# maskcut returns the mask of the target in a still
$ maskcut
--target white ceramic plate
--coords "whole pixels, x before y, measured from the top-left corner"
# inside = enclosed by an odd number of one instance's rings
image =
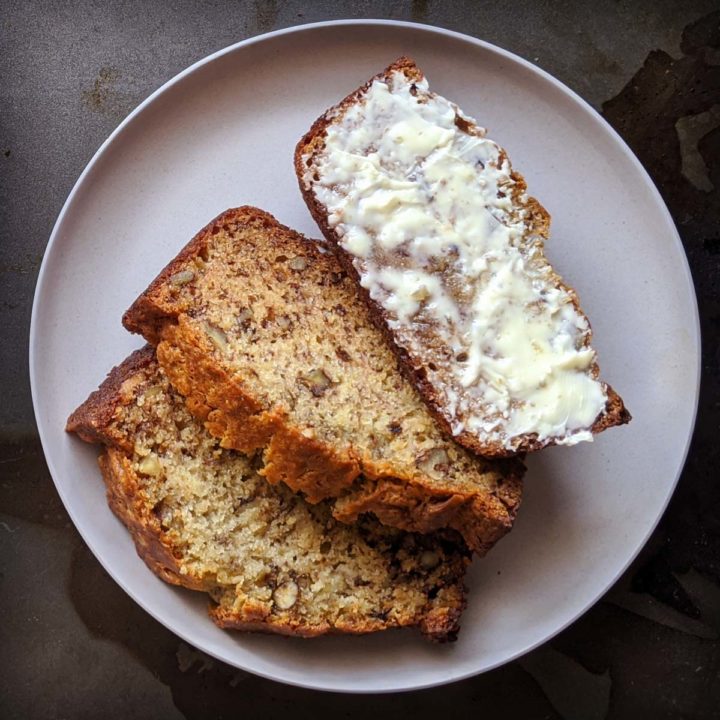
[[[624,143],[589,106],[557,81],[525,61],[476,39],[439,29],[407,23],[352,21],[303,26],[248,40],[206,58],[171,80],[134,111],[101,147],[76,184],[57,221],[40,271],[32,317],[30,363],[35,414],[50,470],[65,505],[82,536],[110,574],[145,609],[184,640],[233,665],[284,682],[330,690],[376,692],[416,688],[449,682],[493,668],[535,647],[575,619],[603,594],[640,549],[663,512],[682,467],[694,421],[699,379],[699,334],[696,302],[686,259],[671,219],[651,181]],[[530,458],[524,502],[515,529],[469,574],[470,600],[457,644],[433,647],[411,632],[308,641],[222,632],[208,620],[202,595],[169,587],[154,577],[137,557],[128,534],[107,508],[93,449],[62,432],[66,417],[128,352],[142,343],[122,330],[120,316],[154,276],[200,227],[228,207],[251,203],[272,212],[282,222],[315,237],[319,234],[300,196],[292,166],[294,144],[322,111],[402,54],[412,54],[428,76],[432,87],[490,128],[554,219],[548,255],[577,290],[593,323],[603,375],[622,394],[635,419],[629,426],[605,432],[592,444],[550,450]]]

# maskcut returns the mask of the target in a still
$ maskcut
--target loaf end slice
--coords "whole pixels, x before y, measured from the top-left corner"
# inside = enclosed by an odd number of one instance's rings
[[[537,201],[527,195],[524,178],[512,168],[506,151],[486,137],[485,130],[453,104],[429,91],[427,80],[412,59],[404,56],[321,116],[296,146],[295,167],[301,191],[310,211],[349,275],[356,279],[378,325],[385,331],[404,369],[439,422],[461,444],[485,456],[510,456],[557,444],[572,445],[608,428],[631,420],[617,392],[601,381],[589,323],[574,292],[553,269],[543,252],[551,217]]]
[[[270,483],[282,482],[312,502],[329,499],[335,518],[351,523],[364,513],[372,513],[384,524],[423,534],[445,527],[459,531],[472,549],[482,555],[511,528],[520,502],[524,466],[519,460],[493,461],[473,456],[444,434],[413,387],[398,370],[396,358],[381,331],[374,325],[354,283],[332,253],[277,222],[271,215],[250,206],[227,211],[203,229],[167,267],[124,315],[124,325],[157,346],[157,358],[175,388],[186,398],[188,408],[224,446],[248,453],[263,451],[263,474]]]
[[[354,527],[335,521],[326,502],[312,506],[283,486],[271,487],[257,472],[262,462],[222,448],[191,415],[158,366],[152,348],[144,348],[123,362],[69,419],[66,428],[86,440],[105,445],[99,459],[111,509],[130,531],[138,552],[149,568],[164,581],[209,594],[210,616],[221,627],[309,637],[329,633],[367,633],[398,627],[418,627],[432,640],[452,640],[456,635],[465,601],[463,582],[469,554],[459,537],[450,533],[422,536],[384,527],[371,518],[361,518]]]

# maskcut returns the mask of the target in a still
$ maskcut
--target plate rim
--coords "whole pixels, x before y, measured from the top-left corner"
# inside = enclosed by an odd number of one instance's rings
[[[698,411],[702,363],[700,318],[696,292],[686,252],[674,221],[657,187],[645,168],[621,136],[591,105],[573,90],[549,73],[528,60],[506,49],[467,34],[430,24],[388,19],[337,19],[294,25],[253,36],[222,48],[196,61],[169,79],[144,99],[123,119],[98,148],[81,172],[61,208],[46,245],[34,290],[30,324],[28,360],[32,402],[36,426],[49,472],[67,513],[84,542],[112,579],[147,613],[181,639],[194,646],[194,640],[182,628],[171,627],[126,586],[95,549],[76,521],[75,515],[70,509],[58,478],[61,474],[46,449],[49,443],[39,421],[41,407],[40,392],[38,388],[39,360],[35,351],[40,301],[52,253],[66,216],[87,178],[111,145],[138,116],[165,92],[209,63],[248,46],[282,36],[341,26],[394,27],[440,35],[479,47],[534,73],[553,85],[603,128],[640,174],[660,211],[680,252],[682,274],[689,296],[692,315],[693,348],[696,357],[691,419],[678,469],[654,521],[610,582],[593,596],[582,608],[544,638],[527,644],[520,650],[505,658],[480,669],[451,673],[435,681],[404,684],[394,688],[350,687],[346,681],[323,683],[286,678],[281,675],[250,667],[220,653],[201,648],[207,654],[234,667],[264,678],[305,689],[356,694],[382,694],[413,691],[445,685],[484,673],[513,661],[549,641],[582,616],[604,596],[623,574],[645,546],[664,515],[684,469],[694,434]]]

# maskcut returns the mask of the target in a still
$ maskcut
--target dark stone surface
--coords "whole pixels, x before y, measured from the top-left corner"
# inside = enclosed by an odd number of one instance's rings
[[[1,5],[0,108],[0,325],[3,329],[0,347],[0,574],[3,621],[0,625],[0,716],[25,718],[166,717],[366,717],[370,712],[423,717],[480,715],[513,718],[719,718],[720,714],[720,277],[720,19],[716,2],[523,3],[427,2],[190,2],[142,3],[138,1],[63,3],[39,0]],[[507,48],[541,65],[593,103],[626,139],[655,180],[677,223],[695,278],[703,331],[703,376],[698,424],[685,471],[665,516],[641,556],[602,601],[551,642],[515,663],[452,686],[395,696],[351,698],[288,688],[230,668],[185,645],[141,610],[111,581],[74,531],[48,475],[33,422],[26,361],[30,311],[38,267],[54,220],[75,180],[100,143],[138,102],[188,64],[239,39],[280,27],[334,17],[383,17],[412,19],[467,32]]]

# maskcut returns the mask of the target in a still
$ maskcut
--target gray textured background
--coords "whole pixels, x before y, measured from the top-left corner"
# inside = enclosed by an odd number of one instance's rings
[[[232,716],[299,718],[325,716],[361,717],[371,711],[425,717],[501,714],[505,718],[720,718],[720,521],[718,368],[720,220],[720,20],[716,1],[483,3],[479,2],[138,2],[40,2],[5,2],[0,8],[0,180],[0,328],[0,573],[3,621],[0,625],[0,714],[5,717],[39,718],[121,716],[128,718]],[[210,52],[258,33],[302,23],[342,17],[378,17],[415,20],[469,33],[520,54],[559,78],[594,105],[625,137],[658,184],[681,232],[696,280],[704,334],[704,378],[698,427],[684,476],[669,510],[646,550],[606,598],[558,638],[516,663],[450,687],[392,697],[354,699],[287,688],[229,668],[184,645],[132,603],[105,574],[74,531],[53,489],[37,439],[29,394],[27,344],[33,289],[47,239],[68,192],[99,145],[130,110],[166,80]]]

